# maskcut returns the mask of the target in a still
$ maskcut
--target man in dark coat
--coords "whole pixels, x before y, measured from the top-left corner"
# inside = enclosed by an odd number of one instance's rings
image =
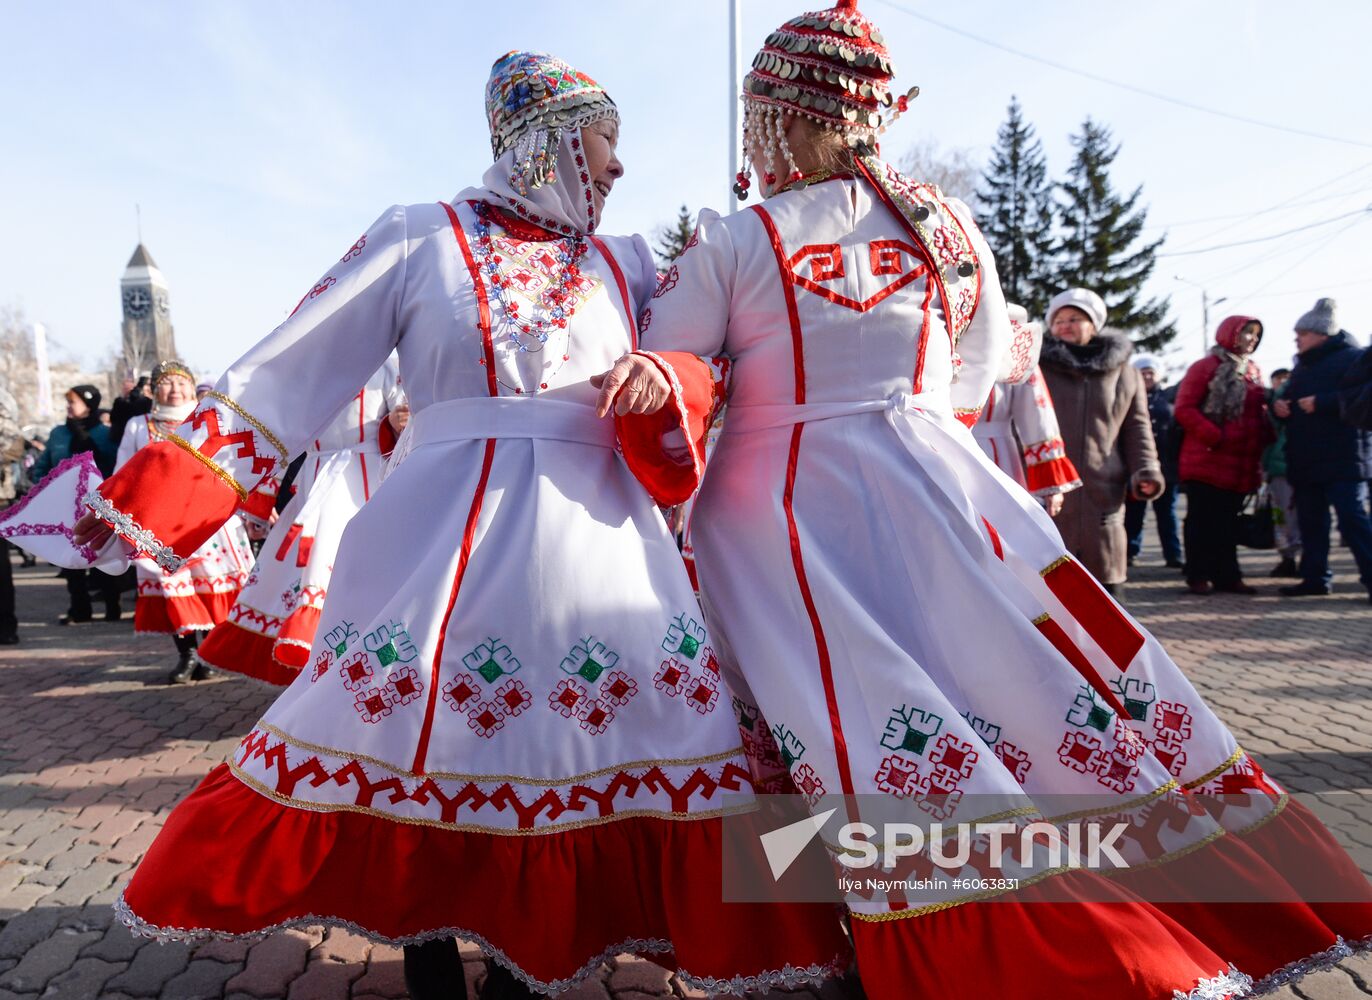
[[[1179,480],[1178,459],[1178,436],[1174,427],[1174,405],[1161,381],[1162,368],[1155,355],[1138,353],[1131,362],[1140,373],[1147,393],[1147,405],[1155,443],[1166,486],[1161,495],[1152,501],[1158,533],[1166,564],[1169,568],[1183,568],[1182,549],[1176,517],[1177,484]],[[1139,498],[1126,501],[1125,517],[1129,560],[1131,564],[1141,550],[1148,502]]]
[[[1336,511],[1339,527],[1355,558],[1362,582],[1372,598],[1372,521],[1367,513],[1367,479],[1372,477],[1372,432],[1354,427],[1340,418],[1339,387],[1362,353],[1336,323],[1334,299],[1323,298],[1295,323],[1298,358],[1283,397],[1272,406],[1277,418],[1286,422],[1288,476],[1293,486],[1302,537],[1301,583],[1280,589],[1284,597],[1330,594],[1332,574],[1328,566],[1331,506]]]

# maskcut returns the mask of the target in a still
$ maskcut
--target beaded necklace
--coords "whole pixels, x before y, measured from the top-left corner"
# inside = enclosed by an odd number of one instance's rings
[[[544,351],[552,334],[558,330],[567,330],[579,303],[578,286],[582,278],[580,266],[588,251],[588,244],[583,235],[574,234],[565,239],[544,240],[558,267],[548,274],[549,287],[536,298],[526,318],[510,290],[512,281],[499,270],[504,258],[498,251],[491,234],[492,212],[487,204],[479,202],[475,206],[475,244],[473,248],[479,278],[487,284],[505,316],[509,343],[518,353],[536,355]],[[570,356],[565,350],[554,368],[545,372],[538,388],[547,389],[547,381]],[[517,238],[524,236],[496,218],[495,223]],[[521,386],[510,386],[497,376],[497,380],[521,394],[526,390]]]

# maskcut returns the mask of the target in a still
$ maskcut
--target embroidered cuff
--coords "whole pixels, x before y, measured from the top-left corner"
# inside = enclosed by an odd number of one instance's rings
[[[954,408],[954,414],[955,418],[969,428],[973,427],[977,422],[982,411],[982,407],[976,407],[974,408]]]
[[[1068,492],[1081,486],[1082,481],[1072,462],[1067,458],[1063,441],[1059,437],[1027,446],[1023,450],[1027,490],[1036,496],[1042,497]]]
[[[183,566],[186,560],[176,556],[171,547],[161,542],[149,531],[128,515],[120,511],[98,492],[93,490],[83,498],[83,505],[108,524],[122,537],[135,547],[138,553],[153,559],[166,572],[175,572]]]
[[[184,560],[233,515],[240,502],[238,493],[185,449],[169,441],[158,441],[140,450],[113,476],[98,487],[99,507],[88,500],[86,504],[132,543],[167,569],[173,560]]]
[[[660,506],[672,506],[683,502],[694,493],[704,472],[705,441],[716,401],[715,369],[697,356],[680,352],[655,353],[639,350],[638,354],[651,360],[671,384],[672,393],[666,405],[656,413],[617,415],[615,419],[621,450],[631,471]]]

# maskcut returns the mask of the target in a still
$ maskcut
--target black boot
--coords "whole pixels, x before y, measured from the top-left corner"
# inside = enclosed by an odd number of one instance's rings
[[[403,950],[404,978],[411,1000],[467,1000],[465,973],[456,941],[452,937],[427,941],[418,945],[404,945]]]
[[[195,658],[194,654],[196,634],[191,633],[184,635],[174,635],[173,639],[179,654],[178,664],[169,675],[167,681],[168,685],[176,685],[188,683],[192,678],[192,673],[195,666]]]
[[[187,683],[191,680],[194,667],[194,654],[188,650],[181,653],[176,666],[168,676],[167,681],[168,685],[178,685]]]
[[[1282,557],[1280,561],[1277,565],[1268,575],[1274,578],[1300,578],[1301,575],[1296,562],[1293,557]]]
[[[488,972],[480,992],[482,1000],[536,1000],[537,996],[528,986],[517,978],[509,969],[492,959],[488,961]]]
[[[194,666],[191,675],[191,681],[201,681],[213,676],[212,668],[193,653]],[[190,633],[186,636],[192,651],[197,650],[199,643],[207,633],[198,631]]]

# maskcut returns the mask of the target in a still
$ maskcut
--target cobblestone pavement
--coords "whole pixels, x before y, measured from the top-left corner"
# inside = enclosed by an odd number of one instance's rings
[[[110,905],[175,802],[228,753],[271,700],[271,691],[241,680],[222,678],[173,689],[161,684],[174,656],[168,638],[133,635],[130,621],[58,627],[66,590],[50,568],[16,569],[22,644],[0,652],[0,698],[5,718],[0,748],[0,998],[230,998],[234,1000],[386,1000],[405,996],[398,951],[339,930],[287,931],[258,942],[160,946],[133,938],[111,919]],[[1126,600],[1133,612],[1159,636],[1246,747],[1329,823],[1366,871],[1372,873],[1372,615],[1345,551],[1336,553],[1338,595],[1325,599],[1281,600],[1263,574],[1274,560],[1266,554],[1245,555],[1247,573],[1263,592],[1257,597],[1184,597],[1178,576],[1146,549]],[[626,955],[607,966],[573,997],[624,1000],[690,995],[665,970]],[[1319,1000],[1372,996],[1372,956],[1362,956],[1276,995]],[[484,971],[475,950],[466,949],[468,981],[479,982]],[[823,996],[839,998],[845,990],[831,985]]]

